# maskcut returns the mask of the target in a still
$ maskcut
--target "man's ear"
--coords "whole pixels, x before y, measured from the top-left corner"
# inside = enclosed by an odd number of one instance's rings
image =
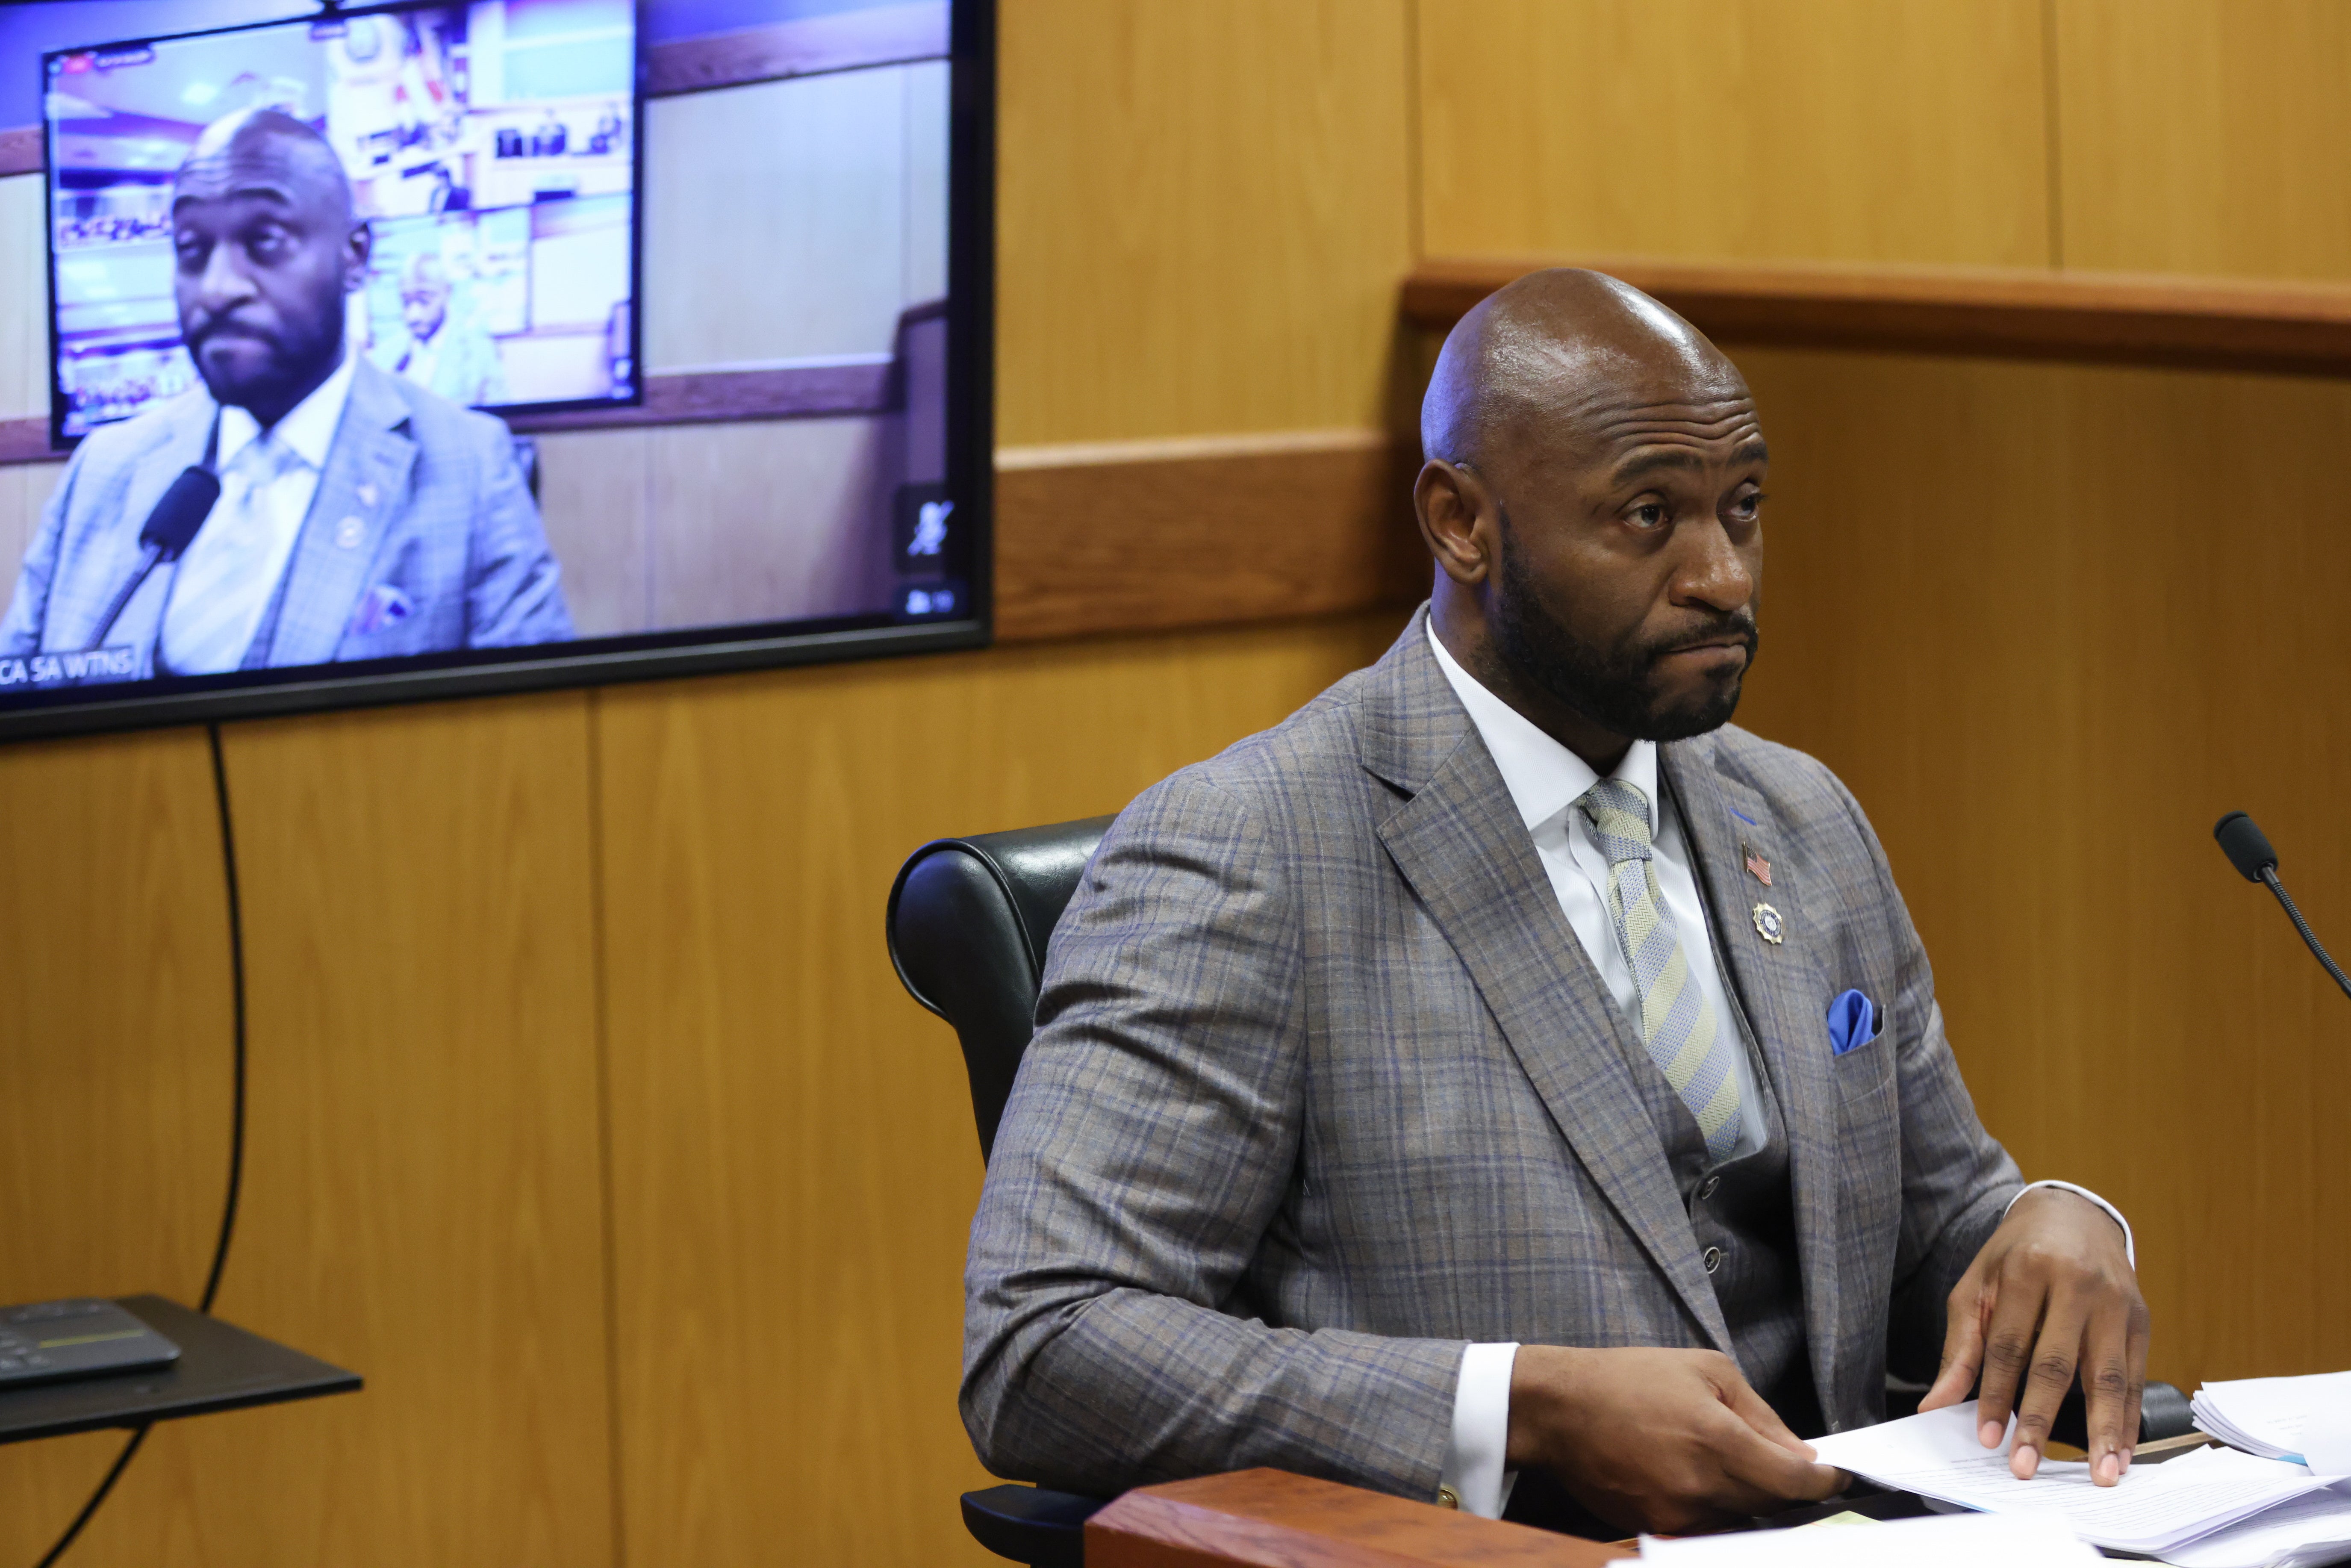
[[[364,287],[372,247],[372,232],[371,225],[364,219],[355,223],[348,237],[345,259],[344,289],[347,294],[356,292]]]
[[[1496,505],[1479,474],[1467,465],[1432,458],[1421,468],[1414,488],[1415,511],[1426,544],[1440,570],[1458,584],[1473,588],[1486,582],[1497,557]]]

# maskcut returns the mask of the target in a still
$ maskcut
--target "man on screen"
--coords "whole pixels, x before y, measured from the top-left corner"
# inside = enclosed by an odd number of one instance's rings
[[[175,178],[172,212],[178,321],[204,386],[87,438],[68,465],[26,558],[0,635],[0,656],[113,650],[107,675],[186,675],[560,641],[573,636],[554,560],[502,423],[458,407],[348,351],[344,300],[362,282],[371,241],[340,164],[314,129],[276,110],[245,110],[207,127]],[[142,571],[141,529],[176,478],[196,465],[219,476],[219,496],[179,559]]]
[[[479,408],[508,402],[508,389],[495,341],[465,308],[471,301],[457,298],[445,265],[437,251],[424,250],[413,255],[402,268],[401,300],[405,336],[393,344],[388,364],[394,372],[456,404]]]

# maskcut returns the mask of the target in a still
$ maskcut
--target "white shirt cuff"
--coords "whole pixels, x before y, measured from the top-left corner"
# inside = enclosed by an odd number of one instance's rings
[[[1516,1472],[1505,1472],[1511,1379],[1518,1343],[1470,1343],[1465,1347],[1458,1384],[1451,1427],[1440,1484],[1457,1499],[1459,1511],[1484,1518],[1499,1518],[1514,1486]]]
[[[2135,1242],[2130,1226],[2120,1211],[2101,1197],[2083,1186],[2061,1180],[2042,1180],[2028,1184],[2009,1205],[2009,1209],[2026,1194],[2038,1188],[2054,1188],[2073,1193],[2092,1202],[2107,1213],[2121,1228],[2125,1238],[2126,1260],[2136,1270]],[[1457,1398],[1457,1427],[1458,1404]]]

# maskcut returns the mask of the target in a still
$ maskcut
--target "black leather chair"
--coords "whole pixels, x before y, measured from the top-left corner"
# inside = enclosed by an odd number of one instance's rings
[[[1112,818],[1102,818],[929,843],[904,865],[889,894],[887,940],[898,976],[914,999],[955,1027],[962,1045],[983,1159],[987,1158],[1022,1054],[1029,1041],[1048,940]],[[1038,1568],[1080,1568],[1083,1521],[1107,1500],[1008,1484],[964,1494],[962,1514],[973,1537],[993,1552]]]
[[[963,1049],[983,1159],[987,1158],[1021,1058],[1029,1040],[1049,938],[1112,819],[1102,818],[933,842],[917,850],[903,867],[890,894],[887,916],[888,944],[898,976],[914,999],[955,1027]],[[1084,1520],[1107,1500],[1018,1485],[1005,1485],[965,1494],[961,1505],[968,1530],[988,1550],[1036,1568],[1079,1568]],[[2171,1385],[2150,1382],[2143,1401],[2142,1442],[2185,1435],[2191,1427],[2188,1399]],[[2053,1426],[2052,1437],[2079,1445],[2086,1440],[2078,1384]],[[1914,1411],[1920,1390],[1889,1390],[1889,1416]]]

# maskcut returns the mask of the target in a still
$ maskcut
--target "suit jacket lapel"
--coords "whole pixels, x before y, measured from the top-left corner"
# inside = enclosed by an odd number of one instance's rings
[[[1718,768],[1714,741],[1708,737],[1659,747],[1660,768],[1677,801],[1695,866],[1733,988],[1755,1030],[1789,1140],[1791,1176],[1810,1353],[1823,1412],[1846,1407],[1836,1385],[1846,1370],[1838,1354],[1840,1324],[1838,1107],[1824,1019],[1827,993],[1807,918],[1805,873],[1792,859],[1761,795]],[[1781,941],[1772,944],[1759,930],[1755,910],[1766,904],[1780,916]],[[1750,852],[1768,864],[1771,883],[1763,885],[1745,863]]]
[[[330,662],[353,617],[390,520],[399,511],[416,452],[405,427],[409,412],[383,373],[363,359],[356,365],[349,399],[285,581],[266,663],[278,667]]]
[[[1365,767],[1412,797],[1378,827],[1381,841],[1472,977],[1515,1056],[1575,1155],[1718,1350],[1731,1353],[1720,1306],[1698,1260],[1663,1145],[1617,1041],[1625,1023],[1564,917],[1531,839],[1497,768],[1426,646],[1424,612],[1382,664],[1388,688],[1366,706]]]

